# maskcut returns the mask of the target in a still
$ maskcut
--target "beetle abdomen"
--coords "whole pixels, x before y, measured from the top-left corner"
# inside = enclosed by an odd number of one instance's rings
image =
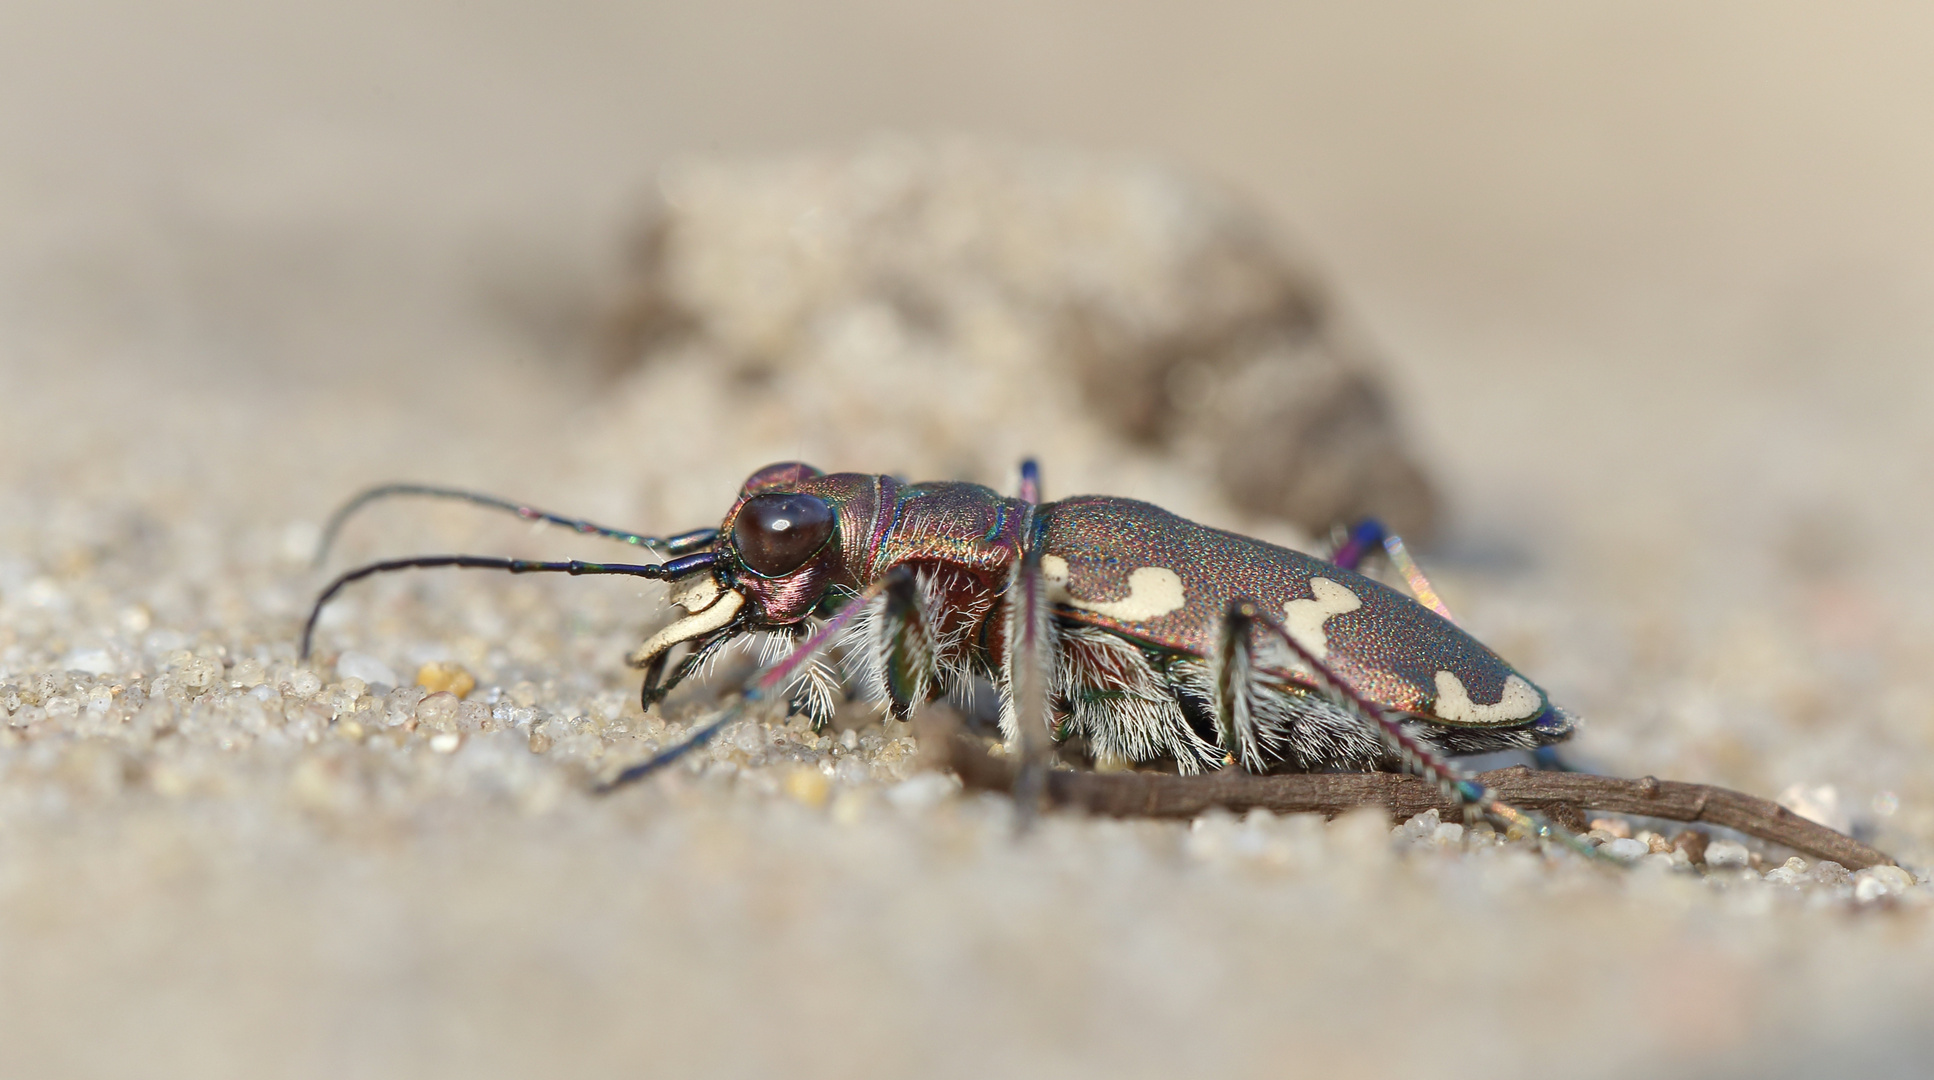
[[[1245,597],[1276,612],[1295,638],[1368,700],[1454,727],[1505,727],[1537,722],[1551,711],[1544,693],[1490,650],[1449,621],[1384,584],[1299,552],[1194,523],[1147,503],[1111,497],[1083,496],[1040,507],[1045,520],[1043,570],[1062,615],[1171,650],[1205,658],[1212,655],[1229,602]]]

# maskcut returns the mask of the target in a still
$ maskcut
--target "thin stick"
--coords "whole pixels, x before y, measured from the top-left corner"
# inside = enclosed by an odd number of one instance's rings
[[[1458,805],[1434,784],[1416,776],[1391,773],[1288,774],[1260,776],[1227,771],[1190,777],[1142,773],[1114,774],[1056,771],[1047,776],[1045,797],[1049,804],[1114,817],[1192,818],[1216,806],[1236,813],[1261,808],[1278,813],[1320,813],[1331,816],[1364,806],[1383,806],[1399,821],[1430,809],[1453,813]],[[1725,788],[1644,777],[1636,780],[1575,773],[1533,771],[1521,766],[1478,774],[1475,779],[1507,802],[1561,816],[1580,808],[1723,826],[1854,870],[1895,863],[1888,855],[1841,833],[1801,817],[1770,801]],[[1016,771],[1010,762],[990,756],[976,741],[949,733],[946,762],[971,789],[1011,792]]]

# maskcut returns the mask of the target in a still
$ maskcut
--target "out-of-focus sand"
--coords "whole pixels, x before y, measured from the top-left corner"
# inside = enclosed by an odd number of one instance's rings
[[[82,665],[180,687],[260,654],[271,694],[236,686],[147,713],[74,686],[0,757],[0,1060],[28,1074],[446,1075],[625,1068],[736,1074],[1437,1072],[1450,1075],[1922,1072],[1933,936],[1924,891],[1862,905],[1816,890],[1643,873],[1610,879],[1504,851],[1397,853],[1370,822],[1153,825],[1055,820],[1016,844],[1001,806],[898,785],[912,765],[874,728],[819,805],[786,795],[787,761],[832,750],[743,733],[718,769],[598,803],[576,793],[597,755],[636,748],[621,653],[653,619],[658,592],[610,583],[433,579],[368,590],[325,633],[400,668],[443,654],[468,661],[554,741],[536,756],[523,732],[476,733],[458,752],[299,735],[329,704],[288,662],[296,619],[318,582],[301,561],[321,514],[361,483],[403,476],[472,484],[650,528],[702,524],[754,464],[728,414],[641,420],[583,359],[633,206],[671,155],[846,145],[877,129],[957,129],[1150,154],[1218,175],[1275,211],[1389,357],[1405,412],[1446,489],[1453,521],[1433,564],[1464,620],[1591,722],[1575,749],[1589,765],[1780,793],[1796,786],[1917,868],[1934,863],[1934,629],[1926,609],[1934,223],[1929,16],[1885,8],[1490,5],[1454,16],[1423,6],[815,5],[344,5],[272,12],[223,2],[96,6],[12,2],[0,25],[0,684]],[[394,510],[360,528],[349,555],[462,546],[566,555],[600,549],[456,513]],[[1048,465],[1064,493],[1107,471],[1112,447],[1095,444]]]

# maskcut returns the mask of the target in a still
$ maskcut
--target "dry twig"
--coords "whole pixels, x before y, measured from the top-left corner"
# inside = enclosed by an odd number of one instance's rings
[[[1457,808],[1441,791],[1417,777],[1391,773],[1290,774],[1258,776],[1231,771],[1198,776],[1127,773],[1106,774],[1057,771],[1049,774],[1045,796],[1049,804],[1108,816],[1190,818],[1217,807],[1238,813],[1259,808],[1278,813],[1320,813],[1331,816],[1363,806],[1383,806],[1399,821],[1433,808],[1452,814]],[[1482,773],[1478,778],[1507,802],[1580,828],[1586,809],[1724,826],[1854,870],[1895,863],[1889,856],[1848,836],[1804,818],[1768,800],[1716,786],[1643,778],[1637,780],[1573,773],[1534,771],[1521,766]],[[945,731],[946,763],[970,789],[1012,791],[1014,766],[989,754],[976,740]]]

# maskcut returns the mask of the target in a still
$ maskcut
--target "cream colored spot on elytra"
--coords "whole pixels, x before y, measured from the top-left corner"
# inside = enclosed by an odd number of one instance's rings
[[[1358,609],[1361,605],[1361,599],[1348,588],[1328,578],[1316,577],[1309,580],[1313,598],[1284,601],[1283,606],[1288,630],[1298,643],[1320,660],[1328,658],[1328,645],[1324,624],[1332,617]]]
[[[1129,622],[1148,621],[1185,607],[1186,597],[1182,581],[1174,571],[1159,567],[1140,567],[1128,575],[1129,595],[1121,600],[1096,602],[1075,598],[1067,591],[1071,573],[1065,558],[1045,554],[1041,561],[1042,576],[1047,584],[1050,599],[1108,618]]]
[[[1476,704],[1457,675],[1441,670],[1434,675],[1437,694],[1434,712],[1438,718],[1454,723],[1477,724],[1495,724],[1530,719],[1544,707],[1541,695],[1532,685],[1517,675],[1507,676],[1500,699],[1496,704]]]
[[[1044,554],[1041,559],[1041,568],[1043,577],[1051,589],[1065,589],[1070,579],[1069,565],[1063,557],[1051,554]]]

